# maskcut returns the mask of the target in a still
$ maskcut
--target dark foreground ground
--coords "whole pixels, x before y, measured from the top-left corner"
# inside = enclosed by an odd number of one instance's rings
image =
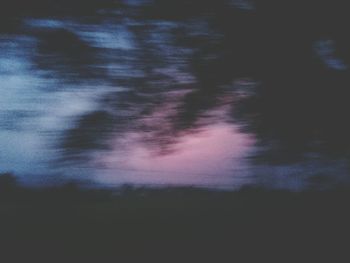
[[[322,259],[326,262],[341,262],[337,259],[344,256],[349,243],[349,225],[348,203],[350,192],[347,188],[324,192],[308,192],[298,193],[252,189],[243,189],[237,192],[220,192],[188,188],[166,189],[136,189],[129,187],[122,187],[118,191],[96,190],[83,190],[71,184],[56,188],[34,190],[17,187],[12,177],[2,175],[0,186],[0,262],[203,262],[317,262]]]

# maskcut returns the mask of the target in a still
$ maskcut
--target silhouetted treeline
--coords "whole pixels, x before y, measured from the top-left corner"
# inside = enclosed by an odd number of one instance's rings
[[[70,262],[74,261],[101,262],[119,261],[130,262],[145,260],[174,262],[183,261],[199,262],[208,260],[222,262],[226,261],[253,262],[264,260],[275,262],[311,261],[325,259],[335,261],[346,254],[349,225],[348,201],[350,196],[349,189],[340,188],[335,191],[294,193],[294,192],[273,191],[251,188],[242,189],[237,192],[222,192],[191,188],[175,188],[155,189],[135,188],[126,186],[117,190],[84,190],[73,184],[52,188],[30,189],[19,186],[15,187],[10,175],[0,176],[0,243],[1,259],[5,262],[23,262],[23,260],[34,260],[38,262]]]
[[[349,133],[350,129],[347,119],[349,108],[349,53],[346,48],[350,43],[350,38],[346,26],[350,22],[343,1],[325,1],[321,4],[317,1],[256,1],[254,10],[225,9],[211,15],[209,20],[215,29],[222,34],[222,38],[214,44],[201,50],[193,61],[193,67],[198,79],[204,83],[199,89],[209,89],[219,92],[218,86],[240,78],[251,78],[257,81],[256,94],[239,105],[235,105],[234,110],[236,115],[246,127],[250,131],[257,135],[261,142],[266,143],[268,150],[277,151],[275,155],[262,154],[262,158],[278,159],[286,161],[302,159],[306,152],[321,152],[333,156],[348,156],[350,147]],[[215,54],[216,58],[209,60],[204,59],[207,54]]]

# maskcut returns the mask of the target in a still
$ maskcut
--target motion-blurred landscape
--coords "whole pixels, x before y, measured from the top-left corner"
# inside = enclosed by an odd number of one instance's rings
[[[225,257],[256,262],[250,255],[255,251],[262,258],[273,255],[282,262],[300,261],[292,249],[310,252],[309,260],[323,257],[319,251],[331,250],[331,241],[346,235],[348,226],[347,205],[350,183],[350,128],[348,116],[350,109],[350,59],[349,16],[345,1],[254,0],[1,0],[0,8],[0,250],[8,251],[14,263],[40,250],[45,262],[78,262],[83,261],[104,262],[146,258],[146,254],[156,255],[165,262],[198,262],[202,261],[223,262]],[[341,250],[345,243],[333,242]]]

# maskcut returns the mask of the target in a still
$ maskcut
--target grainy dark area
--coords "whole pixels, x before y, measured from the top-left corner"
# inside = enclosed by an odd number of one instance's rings
[[[190,262],[213,261],[224,262],[228,261],[255,262],[262,259],[277,262],[336,260],[346,255],[347,245],[346,241],[349,234],[349,216],[347,202],[349,198],[349,189],[340,188],[333,191],[314,191],[302,192],[272,191],[256,188],[246,188],[236,192],[227,192],[190,188],[145,189],[125,186],[113,191],[107,190],[84,190],[71,183],[60,187],[41,189],[22,188],[10,182],[9,177],[2,176],[0,184],[1,190],[0,200],[1,258],[3,262],[20,262],[29,258],[39,262],[107,262],[114,261],[132,262],[145,261]]]

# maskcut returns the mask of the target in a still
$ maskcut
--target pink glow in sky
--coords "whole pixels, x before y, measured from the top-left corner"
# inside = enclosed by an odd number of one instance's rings
[[[103,165],[106,169],[96,180],[102,183],[109,184],[117,184],[121,182],[129,182],[143,184],[195,185],[219,185],[236,184],[240,180],[248,180],[248,178],[242,178],[242,172],[244,164],[244,158],[247,154],[254,141],[250,136],[239,132],[235,126],[225,123],[221,123],[208,126],[198,133],[191,133],[183,136],[174,147],[175,149],[169,153],[162,155],[156,154],[144,144],[140,143],[137,139],[139,135],[136,133],[129,134],[123,141],[124,146],[120,151],[117,143],[113,154],[109,153],[99,158],[98,162]]]

